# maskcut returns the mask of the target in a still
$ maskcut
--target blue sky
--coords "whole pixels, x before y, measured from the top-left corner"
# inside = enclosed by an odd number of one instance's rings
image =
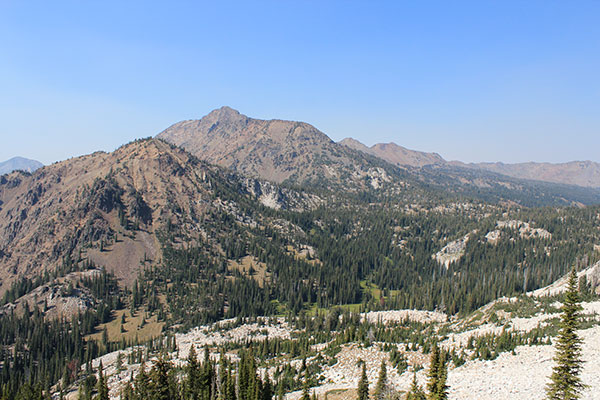
[[[214,2],[84,1],[0,1],[0,161],[20,154],[47,163],[99,150],[111,150],[135,138],[152,136],[179,120],[200,118],[218,106],[228,105],[251,117],[302,120],[314,125],[335,140],[350,136],[369,144],[392,141],[409,148],[440,153],[445,159],[506,162],[600,160],[600,0],[558,1],[282,1]]]

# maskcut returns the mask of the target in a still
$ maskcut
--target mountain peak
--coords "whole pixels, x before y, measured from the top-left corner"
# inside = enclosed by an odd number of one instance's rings
[[[29,172],[33,172],[44,165],[40,162],[35,160],[29,159],[23,157],[17,156],[3,162],[0,162],[0,175],[8,173],[15,170],[21,170]]]
[[[228,106],[222,106],[222,107],[215,109],[208,114],[207,116],[229,117],[235,117],[243,115],[238,111]]]
[[[301,122],[280,120],[278,119],[266,120],[250,118],[229,107],[225,106],[211,112],[199,120],[190,120],[177,123],[160,133],[157,137],[171,143],[182,147],[198,157],[211,163],[236,170],[246,175],[258,177],[277,182],[281,182],[291,177],[299,181],[318,175],[316,164],[320,164],[322,160],[314,154],[332,154],[336,145],[330,138],[311,125]]]

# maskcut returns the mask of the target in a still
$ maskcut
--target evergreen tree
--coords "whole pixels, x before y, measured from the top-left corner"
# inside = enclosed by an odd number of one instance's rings
[[[179,398],[175,380],[172,374],[173,370],[172,364],[162,355],[155,363],[150,373],[151,383],[152,400],[175,400]]]
[[[133,388],[131,384],[131,382],[128,382],[123,389],[121,395],[121,400],[135,400],[135,397]]]
[[[186,372],[187,372],[186,380],[184,382],[184,396],[185,400],[200,400],[200,392],[199,388],[200,378],[200,366],[197,359],[197,355],[195,349],[195,347],[192,343],[187,360]]]
[[[226,396],[226,400],[235,400],[237,399],[236,390],[236,380],[234,376],[232,374],[231,369],[228,370],[227,379]]]
[[[358,400],[368,400],[369,393],[369,385],[367,376],[366,371],[366,364],[363,360],[362,363],[362,371],[358,386]]]
[[[118,374],[119,373],[123,371],[123,356],[121,352],[120,351],[117,355],[115,366]]]
[[[418,385],[416,376],[416,372],[414,372],[413,375],[413,379],[411,383],[411,387],[409,392],[406,397],[406,400],[426,400],[426,396],[422,388]]]
[[[280,379],[277,385],[277,400],[284,400],[285,393],[285,389],[283,379]]]
[[[262,386],[262,392],[260,398],[262,400],[272,400],[273,394],[273,389],[271,381],[269,377],[268,373],[265,373],[264,382]]]
[[[429,369],[428,374],[427,390],[431,399],[435,399],[435,395],[437,392],[438,383],[439,379],[439,362],[440,358],[439,349],[437,343],[434,343],[431,354],[430,359],[430,365]]]
[[[145,363],[142,361],[140,368],[140,371],[137,376],[135,382],[135,393],[138,399],[151,399],[150,392],[150,379],[148,375],[145,370]]]
[[[214,373],[214,369],[211,361],[209,352],[208,347],[205,347],[204,352],[204,359],[201,370],[200,379],[201,394],[200,398],[203,400],[212,400],[213,390]]]
[[[103,366],[101,361],[100,361],[98,377],[97,389],[98,393],[96,397],[94,398],[97,400],[109,400],[109,393],[107,384],[105,376],[103,370]]]
[[[436,388],[436,395],[435,400],[447,400],[448,398],[447,373],[448,375],[447,362],[448,357],[447,353],[442,351],[440,353],[438,365],[438,380]]]
[[[577,275],[574,267],[570,273],[568,280],[568,285],[563,302],[560,326],[560,330],[558,335],[554,360],[556,364],[553,369],[553,372],[550,378],[551,382],[547,386],[546,392],[548,400],[572,400],[581,398],[581,393],[585,386],[582,382],[579,376],[582,368],[583,362],[581,358],[581,345],[582,341],[578,335],[577,330],[580,324],[580,315],[579,313],[582,308],[580,304],[580,299],[577,286]]]
[[[429,394],[429,400],[445,400],[448,398],[447,373],[447,354],[439,349],[439,348],[436,342],[433,347],[431,356],[427,387]]]
[[[380,371],[379,375],[374,394],[374,399],[379,400],[383,399],[386,393],[387,389],[387,373],[386,360],[384,359],[381,364]]]

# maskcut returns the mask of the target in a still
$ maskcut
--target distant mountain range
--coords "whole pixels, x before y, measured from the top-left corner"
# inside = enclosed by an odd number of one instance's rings
[[[161,252],[157,237],[153,233],[169,223],[193,231],[197,220],[208,220],[204,215],[216,216],[229,206],[231,200],[263,203],[250,206],[253,218],[262,213],[260,207],[281,208],[311,208],[317,204],[347,204],[350,200],[368,204],[388,203],[426,209],[458,201],[530,206],[600,204],[600,189],[518,179],[477,166],[445,161],[439,154],[412,151],[394,144],[381,144],[369,148],[350,138],[338,144],[311,125],[302,122],[252,119],[224,106],[199,120],[184,121],[173,125],[153,139],[133,142],[111,153],[99,152],[53,164],[29,175],[17,171],[0,176],[0,280],[0,293],[15,276],[28,276],[59,265],[67,254],[94,246],[113,244],[115,252],[89,250],[86,256],[97,264],[106,266],[126,283],[135,278],[140,258],[159,257]],[[25,170],[40,167],[41,163],[16,158],[10,161],[13,169]],[[128,236],[133,225],[143,227],[135,241]],[[182,211],[193,216],[194,221],[181,219]],[[579,171],[589,169],[591,165],[581,164]],[[251,219],[236,212],[234,218]]]
[[[0,162],[0,175],[9,173],[16,170],[21,170],[29,172],[33,172],[44,165],[41,162],[34,160],[21,157],[14,157],[6,161]]]
[[[465,163],[458,161],[446,161],[438,153],[428,153],[407,149],[394,143],[379,143],[369,147],[352,138],[346,138],[338,143],[380,158],[398,166],[406,166],[421,167],[429,165],[452,165],[467,168],[485,170],[515,178],[573,185],[596,188],[600,187],[600,163],[589,161],[575,161],[564,163],[539,163],[535,162],[508,164],[499,162],[493,163]]]
[[[600,199],[600,178],[597,185],[589,180],[575,179],[576,171],[562,174],[518,173],[519,169],[504,171],[480,165],[446,161],[439,154],[414,151],[394,144],[376,144],[370,148],[351,138],[337,143],[313,126],[303,122],[255,119],[248,117],[229,107],[223,107],[211,112],[199,120],[189,120],[175,123],[156,137],[185,149],[200,159],[235,171],[240,174],[279,183],[357,193],[392,193],[415,197],[418,187],[425,187],[482,199],[488,201],[512,201],[529,206],[547,204],[596,204]]]
[[[470,168],[478,168],[518,178],[536,180],[548,182],[569,184],[587,187],[592,187],[596,188],[600,187],[600,163],[589,161],[574,161],[565,163],[538,163],[534,162],[510,164],[505,164],[500,162],[494,163],[487,163],[465,164],[458,162],[452,162]]]

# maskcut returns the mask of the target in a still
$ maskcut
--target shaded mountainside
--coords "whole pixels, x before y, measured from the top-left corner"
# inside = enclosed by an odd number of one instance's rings
[[[0,175],[9,173],[16,170],[20,170],[28,172],[33,172],[40,168],[44,165],[38,161],[21,157],[14,157],[10,159],[2,162],[0,162]]]

